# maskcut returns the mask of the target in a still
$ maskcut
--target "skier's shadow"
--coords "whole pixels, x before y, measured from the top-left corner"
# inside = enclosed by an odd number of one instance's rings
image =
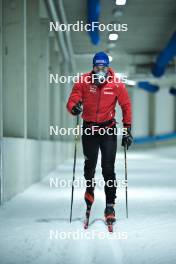
[[[42,218],[35,220],[36,222],[41,223],[45,223],[56,222],[60,221],[58,222],[70,222],[69,218],[68,217],[66,218]],[[73,217],[72,222],[80,221],[83,219],[80,217],[76,217],[78,218],[74,218]]]
[[[101,223],[105,224],[105,221],[101,218],[96,218],[90,221],[89,222],[89,226],[90,226],[97,222],[103,222]]]
[[[70,223],[70,222],[69,218],[42,218],[35,220],[35,221],[39,223],[44,223],[59,222],[65,222]],[[91,226],[97,222],[101,222],[105,224],[105,221],[103,219],[99,218],[96,218],[90,221],[89,222],[89,226]],[[72,222],[76,222],[78,221],[82,223],[83,225],[84,221],[83,217],[76,217],[78,218],[74,218],[73,217]]]
[[[36,219],[35,221],[39,223],[43,223],[58,222],[65,222],[70,223],[70,221],[68,217],[66,218],[44,218]],[[89,226],[91,226],[96,223],[99,222],[103,223],[104,224],[105,224],[105,220],[101,218],[96,218],[94,219],[89,221]],[[73,217],[72,222],[76,222],[78,221],[82,223],[84,223],[84,218],[82,217],[76,217],[78,218],[74,218]],[[118,222],[123,220],[125,219],[118,219]]]

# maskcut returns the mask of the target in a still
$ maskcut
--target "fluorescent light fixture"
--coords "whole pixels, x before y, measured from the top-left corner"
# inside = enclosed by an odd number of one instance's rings
[[[116,10],[116,8],[113,12],[113,16],[116,17],[121,17],[123,15],[123,11],[119,9]]]
[[[116,0],[116,5],[125,5],[126,4],[126,0]]]
[[[111,49],[115,48],[116,47],[116,43],[114,42],[108,42],[108,48]]]
[[[125,84],[131,86],[135,86],[136,85],[136,81],[127,79],[127,72],[126,74],[124,73],[115,73],[115,76],[121,80],[125,79],[124,80]]]
[[[126,83],[127,85],[131,86],[135,86],[136,84],[137,83],[133,80],[128,80],[127,78]]]
[[[110,63],[111,61],[112,63],[113,57],[110,55],[108,55]]]
[[[114,41],[118,39],[118,34],[116,33],[112,33],[110,34],[109,35],[109,40]]]

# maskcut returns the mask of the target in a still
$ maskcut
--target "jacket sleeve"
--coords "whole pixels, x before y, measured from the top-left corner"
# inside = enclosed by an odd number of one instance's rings
[[[122,114],[123,118],[122,120],[124,127],[128,127],[131,126],[132,120],[132,111],[131,100],[128,93],[127,89],[124,83],[119,83],[117,89],[117,100],[122,110]]]
[[[71,113],[73,106],[79,102],[80,100],[82,103],[82,85],[79,83],[75,83],[70,94],[68,101],[66,105],[68,111]]]

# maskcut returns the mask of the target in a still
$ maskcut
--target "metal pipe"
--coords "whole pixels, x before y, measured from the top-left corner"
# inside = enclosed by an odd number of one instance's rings
[[[72,44],[71,40],[70,31],[65,31],[65,35],[68,49],[69,55],[70,60],[73,73],[75,73],[76,65],[75,67],[74,53]],[[57,0],[56,3],[58,7],[59,14],[61,18],[61,22],[65,24],[69,24],[67,22],[67,20],[63,4],[63,1],[61,0]]]
[[[69,63],[70,60],[68,54],[66,47],[64,38],[63,33],[64,32],[59,31],[55,32],[56,34],[56,36],[58,43],[59,46],[63,55],[63,57],[65,61],[65,62]],[[57,14],[55,5],[53,1],[54,0],[45,0],[46,7],[48,11],[48,13],[53,22],[59,22],[60,25],[60,21]]]
[[[175,31],[172,36],[166,47],[160,53],[153,68],[152,69],[152,74],[156,77],[162,77],[160,76],[164,75],[166,69],[169,62],[173,59],[176,54],[176,31]]]
[[[2,55],[0,59],[0,111],[1,115],[0,122],[1,122],[0,127],[0,205],[2,205],[3,201],[3,170],[2,166],[3,160],[2,161],[3,149],[3,128],[3,98],[2,100],[3,94],[3,90],[2,92],[3,86],[3,59],[4,55],[3,54],[4,41],[3,34],[4,36],[3,25],[3,21],[4,17],[3,12],[4,9],[2,0],[0,0],[0,25],[1,29],[0,34],[1,34],[0,41],[0,52]]]

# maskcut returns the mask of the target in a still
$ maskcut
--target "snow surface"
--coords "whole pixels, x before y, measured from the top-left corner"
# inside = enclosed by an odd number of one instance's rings
[[[176,263],[176,156],[176,148],[170,147],[150,150],[131,152],[128,153],[129,204],[129,220],[125,216],[125,189],[119,187],[117,195],[116,213],[118,220],[114,227],[114,234],[109,234],[103,220],[104,203],[105,203],[103,187],[96,186],[95,197],[95,202],[92,209],[92,213],[90,221],[90,226],[88,230],[83,230],[83,217],[85,213],[85,205],[83,197],[84,193],[84,188],[75,188],[73,214],[73,220],[70,225],[69,219],[71,188],[50,188],[50,179],[72,179],[72,171],[73,161],[72,159],[58,167],[56,171],[52,172],[41,182],[33,185],[24,192],[18,195],[0,208],[0,264],[74,264],[83,263],[102,264],[106,263],[143,264],[147,263],[154,264],[172,264]],[[124,179],[124,160],[123,153],[117,153],[116,167],[117,179]],[[83,159],[78,159],[76,169],[76,179],[83,178]],[[101,175],[100,158],[96,172],[96,179],[101,179]]]

